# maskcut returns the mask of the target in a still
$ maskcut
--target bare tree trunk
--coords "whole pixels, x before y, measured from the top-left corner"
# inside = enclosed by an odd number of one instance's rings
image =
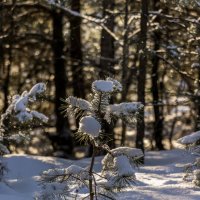
[[[81,32],[81,18],[74,16],[72,16],[69,18],[70,22],[70,52],[71,62],[73,81],[72,79],[73,88],[73,92],[74,96],[84,98],[85,96],[85,91],[83,74],[82,57],[82,51]],[[71,9],[80,13],[80,0],[72,0],[71,3]]]
[[[102,79],[103,78],[107,76],[112,76],[115,74],[114,67],[114,53],[115,55],[114,46],[114,38],[104,29],[102,29],[101,38],[101,49],[100,66],[100,70],[101,68],[99,75]],[[114,10],[115,2],[115,0],[103,0],[102,4],[103,8],[103,17],[106,17],[107,15],[107,20],[105,24],[106,27],[113,32],[114,28],[114,17],[113,13],[109,12]]]
[[[3,43],[3,39],[0,39],[0,85],[4,85],[3,84],[3,80],[4,68],[4,50]],[[0,3],[0,38],[3,34],[3,18],[4,20],[3,15],[3,11],[2,13],[3,9],[3,3]],[[0,86],[1,89],[2,86]]]
[[[103,29],[102,28],[101,39],[101,48],[100,67],[100,71],[99,75],[101,78],[105,78],[107,76],[111,76],[111,77],[115,74],[114,69],[114,56],[115,52],[114,45],[114,40],[112,36]],[[103,0],[102,4],[103,10],[103,17],[107,17],[108,18],[105,24],[108,29],[112,31],[114,30],[114,17],[112,13],[111,13],[114,9],[115,4],[115,0]],[[105,119],[103,122],[103,127],[106,135],[108,136],[109,133],[110,140],[108,143],[108,144],[110,148],[114,148],[115,147],[115,143],[113,127],[112,125],[107,123]]]
[[[123,86],[122,97],[121,101],[123,102],[126,101],[126,98],[128,91],[129,90],[125,88],[128,87],[127,82],[127,78],[128,62],[129,51],[128,38],[129,29],[128,24],[128,19],[129,11],[128,7],[129,3],[129,0],[126,0],[125,3],[125,7],[124,24],[124,29],[123,44],[122,69],[122,74],[121,81]],[[121,145],[123,145],[125,144],[126,136],[126,124],[122,122],[121,142]]]
[[[160,99],[159,96],[159,83],[158,85],[159,79],[159,75],[158,71],[159,67],[159,58],[156,54],[160,47],[161,35],[161,31],[157,30],[155,30],[153,34],[154,44],[154,52],[155,52],[152,57],[152,72],[151,76],[152,82],[152,92],[153,100],[154,118],[154,138],[157,149],[162,150],[164,149],[164,147],[162,143],[163,121],[163,115],[162,110],[161,110],[159,105],[158,104]],[[158,11],[159,9],[159,0],[154,0],[153,5],[153,9],[154,11]],[[157,19],[154,20],[159,23],[159,20]]]
[[[146,74],[147,56],[146,45],[147,37],[147,33],[148,13],[148,0],[142,0],[141,3],[141,17],[140,28],[141,28],[140,32],[139,51],[139,61],[138,80],[137,93],[138,97],[138,101],[145,105],[145,92]],[[137,127],[136,143],[136,147],[141,149],[144,150],[144,142],[143,142],[145,130],[144,111],[144,109],[141,113],[141,118],[142,119],[138,120]]]
[[[8,106],[9,87],[10,83],[10,75],[13,59],[13,54],[12,50],[13,46],[12,39],[14,36],[14,20],[13,18],[15,10],[15,5],[16,1],[14,0],[12,0],[12,6],[10,12],[10,30],[9,34],[8,34],[10,39],[9,42],[8,56],[9,60],[8,64],[6,64],[5,69],[5,78],[3,86],[4,99],[4,103],[3,112],[5,112]],[[2,51],[2,55],[3,57],[3,53]]]
[[[61,98],[66,98],[66,80],[67,82],[66,75],[65,63],[63,57],[63,53],[64,44],[63,33],[63,16],[62,14],[55,11],[53,14],[53,37],[54,45],[53,43],[54,60],[55,80],[55,110],[57,118],[56,126],[58,134],[59,133],[61,133],[63,129],[66,125],[66,121],[63,116],[60,112],[61,103]]]
[[[62,13],[54,11],[52,16],[53,18],[53,46],[54,60],[55,80],[55,111],[57,119],[56,120],[57,139],[56,141],[56,138],[52,138],[53,141],[55,145],[54,146],[55,148],[59,148],[59,138],[65,136],[67,142],[66,146],[70,146],[69,147],[66,153],[67,153],[71,154],[73,149],[72,146],[71,137],[69,133],[68,126],[69,128],[68,120],[61,114],[61,110],[60,110],[62,103],[61,99],[67,98],[66,97],[66,88],[67,84],[66,73],[65,63],[63,57],[64,52],[63,51],[64,47],[63,28],[63,17]]]
[[[196,114],[197,118],[196,116],[195,123],[195,131],[199,131],[200,127],[200,97],[197,96],[195,100]],[[200,89],[200,70],[198,67],[197,71],[198,69],[198,85]]]

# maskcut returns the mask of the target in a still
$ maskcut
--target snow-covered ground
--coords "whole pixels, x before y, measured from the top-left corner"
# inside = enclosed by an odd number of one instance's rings
[[[192,183],[183,181],[182,178],[183,165],[195,159],[191,155],[183,150],[170,150],[172,151],[150,152],[146,152],[145,165],[138,170],[136,174],[138,180],[134,186],[118,194],[117,199],[122,200],[172,200],[200,200],[200,188],[194,186]],[[0,183],[0,200],[28,200],[33,199],[35,192],[39,191],[38,183],[37,181],[41,172],[50,168],[66,167],[72,164],[77,164],[84,167],[88,165],[90,159],[85,159],[78,161],[74,161],[55,158],[51,157],[31,156],[25,155],[8,155],[5,159],[9,168],[9,172],[6,178],[7,180],[6,184],[4,183]],[[100,171],[101,167],[101,161],[102,157],[97,157],[95,165],[95,170]]]

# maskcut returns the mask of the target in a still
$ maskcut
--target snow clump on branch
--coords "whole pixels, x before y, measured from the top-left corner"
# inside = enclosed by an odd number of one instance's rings
[[[117,80],[110,78],[105,79],[107,80],[97,80],[92,83],[92,87],[93,91],[108,93],[118,92],[122,91],[122,87],[121,82],[120,84]]]
[[[94,117],[90,116],[86,116],[82,118],[81,119],[79,123],[79,131],[93,136],[94,137],[100,136],[99,135],[101,129],[101,125],[100,124]]]
[[[186,145],[192,144],[198,141],[199,139],[200,141],[200,131],[199,131],[192,133],[189,135],[183,137],[179,139],[178,140],[177,142],[181,144]]]

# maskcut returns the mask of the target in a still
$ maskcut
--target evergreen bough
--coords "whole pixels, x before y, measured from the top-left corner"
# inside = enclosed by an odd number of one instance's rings
[[[37,84],[33,86],[30,90],[31,91],[25,91],[20,95],[14,95],[11,99],[11,101],[9,105],[4,114],[1,115],[0,122],[0,182],[3,178],[3,176],[7,170],[7,169],[4,162],[3,161],[3,155],[11,153],[10,152],[10,148],[9,150],[10,145],[14,145],[21,142],[22,141],[27,137],[27,133],[32,129],[34,125],[37,126],[48,121],[48,118],[43,114],[35,110],[30,110],[29,106],[34,103],[41,98],[44,93],[46,89],[46,84],[42,83],[37,83]]]

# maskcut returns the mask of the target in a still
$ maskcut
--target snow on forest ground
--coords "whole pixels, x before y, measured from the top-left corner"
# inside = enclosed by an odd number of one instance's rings
[[[122,200],[172,200],[200,200],[200,188],[196,187],[191,183],[182,181],[183,171],[182,165],[195,159],[191,155],[183,150],[169,150],[171,151],[149,152],[146,153],[145,161],[145,165],[138,170],[136,174],[138,180],[132,188],[129,188],[125,191],[118,194],[117,199]],[[9,155],[5,157],[9,171],[7,178],[7,183],[0,183],[0,200],[28,200],[33,199],[35,191],[36,193],[39,189],[37,181],[41,172],[50,168],[66,167],[72,164],[77,164],[84,167],[88,165],[90,159],[84,159],[77,161],[66,160],[50,157],[33,156],[23,155]],[[95,170],[100,172],[101,166],[101,161],[102,157],[97,157],[95,164]]]

